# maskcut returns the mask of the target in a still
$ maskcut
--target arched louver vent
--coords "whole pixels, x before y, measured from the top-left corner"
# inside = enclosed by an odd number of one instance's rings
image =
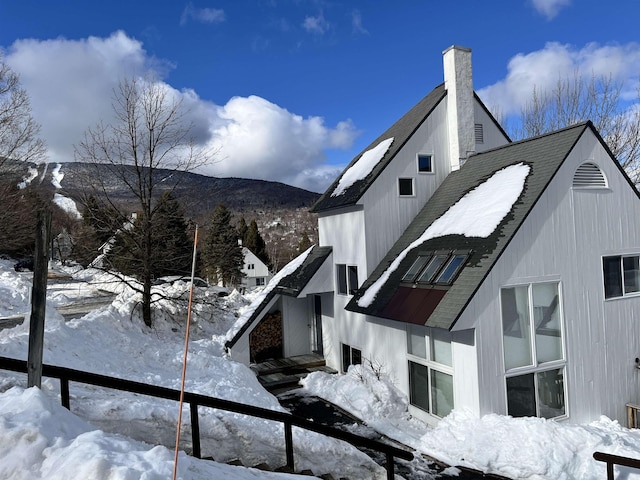
[[[576,171],[573,178],[573,188],[607,188],[607,181],[605,176],[601,169],[595,164],[590,162],[586,162],[579,166]]]

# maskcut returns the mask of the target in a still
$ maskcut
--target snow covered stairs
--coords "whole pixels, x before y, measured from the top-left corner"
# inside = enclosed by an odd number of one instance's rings
[[[325,480],[350,480],[346,477],[341,477],[337,478],[330,474],[323,474],[319,476],[315,474],[310,470],[303,470],[299,472],[295,472],[290,468],[286,466],[279,467],[277,468],[273,468],[269,465],[265,463],[260,464],[249,467],[252,468],[263,471],[269,471],[283,473],[289,473],[304,476],[315,476],[318,478]],[[230,461],[226,464],[237,466],[246,466],[238,459]]]
[[[256,374],[261,384],[269,391],[275,394],[290,390],[297,387],[300,380],[310,373],[316,371],[322,371],[330,373],[337,373],[334,369],[327,367],[323,357],[316,354],[308,354],[279,359],[274,359],[253,365],[251,368]]]

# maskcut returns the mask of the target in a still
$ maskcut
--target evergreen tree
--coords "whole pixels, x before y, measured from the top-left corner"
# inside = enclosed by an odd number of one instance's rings
[[[154,210],[154,217],[151,227],[151,249],[153,253],[150,265],[150,271],[152,278],[170,275],[189,275],[191,267],[192,244],[187,233],[187,224],[181,205],[170,193],[164,193],[160,199]],[[136,277],[140,277],[143,239],[142,224],[138,216],[131,224],[123,226],[115,236],[115,241],[107,256],[108,266],[124,274]]]
[[[298,245],[298,253],[302,253],[312,246],[312,243],[308,235],[307,231],[304,231]]]
[[[245,218],[241,216],[240,222],[239,220],[237,229],[238,233],[238,238],[242,240],[243,244],[246,242],[246,238],[248,229]]]
[[[157,207],[152,227],[152,251],[157,252],[152,261],[152,273],[155,278],[168,275],[189,275],[191,270],[193,245],[187,231],[188,227],[182,206],[169,192],[164,192]]]
[[[243,245],[253,252],[258,258],[270,268],[271,266],[271,262],[266,250],[266,245],[264,240],[260,234],[255,220],[251,220],[247,230],[246,236],[243,240]]]
[[[239,284],[242,274],[241,270],[243,265],[244,259],[241,248],[238,242],[237,231],[231,224],[231,215],[227,208],[220,203],[212,215],[203,249],[203,262],[207,275],[216,283],[221,283],[225,286],[231,286]]]

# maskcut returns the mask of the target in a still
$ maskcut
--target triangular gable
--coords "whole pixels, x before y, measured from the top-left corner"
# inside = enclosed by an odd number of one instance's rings
[[[347,306],[347,310],[371,315],[446,329],[451,329],[469,301],[517,231],[585,130],[590,129],[600,139],[591,122],[587,122],[546,135],[514,143],[470,157],[460,170],[449,175]],[[494,230],[488,236],[466,236],[462,234],[445,234],[428,238],[418,246],[414,243],[419,239],[462,198],[502,170],[522,164],[529,168],[521,194]],[[430,295],[429,299],[422,298],[428,289],[415,288],[424,292],[409,292],[406,287],[401,286],[401,279],[419,255],[439,251],[457,251],[470,253],[467,262],[452,285],[442,289],[438,295]],[[370,287],[383,276],[389,277],[371,302],[362,301]],[[402,260],[393,271],[388,271],[395,259],[403,256]]]
[[[332,247],[323,247],[313,246],[288,264],[276,274],[229,331],[226,337],[225,347],[231,348],[263,313],[270,305],[276,295],[297,296],[304,288],[332,252]]]
[[[370,144],[366,149],[353,159],[349,165],[320,198],[312,208],[311,212],[319,212],[324,210],[354,205],[390,162],[446,95],[444,83],[438,86],[386,131]],[[357,163],[364,154],[373,150],[381,144],[381,143],[393,138],[393,141],[380,161],[375,165],[364,179],[355,182],[338,195],[332,195],[338,186],[344,174]]]

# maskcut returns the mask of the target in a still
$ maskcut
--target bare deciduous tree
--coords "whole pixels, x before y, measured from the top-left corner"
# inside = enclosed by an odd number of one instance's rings
[[[134,78],[122,81],[114,93],[113,103],[114,121],[108,124],[102,123],[86,131],[82,142],[74,147],[76,160],[88,163],[95,167],[95,174],[91,177],[92,195],[117,213],[119,225],[125,226],[129,222],[131,207],[126,208],[121,205],[117,198],[113,198],[106,178],[117,178],[135,198],[133,209],[138,216],[136,222],[139,228],[120,230],[121,236],[131,232],[130,239],[139,253],[139,258],[135,258],[138,284],[130,282],[130,286],[142,294],[142,316],[146,325],[152,325],[151,304],[152,267],[154,254],[153,239],[154,222],[160,205],[160,197],[163,192],[172,192],[180,182],[181,174],[192,170],[212,160],[215,153],[206,148],[197,146],[191,134],[193,127],[187,120],[185,111],[180,100],[162,83]]]
[[[0,52],[0,172],[4,169],[7,160],[41,162],[45,157],[45,147],[43,142],[39,137],[40,125],[33,119],[29,96],[21,86],[19,77],[5,62]]]
[[[553,90],[541,93],[535,86],[530,100],[521,111],[521,121],[518,127],[510,132],[512,138],[517,139],[540,135],[584,121],[591,120],[617,159],[635,184],[640,181],[640,90],[631,105],[624,105],[622,97],[622,85],[614,82],[611,77],[591,77],[587,80],[577,73],[571,78],[559,80]]]

